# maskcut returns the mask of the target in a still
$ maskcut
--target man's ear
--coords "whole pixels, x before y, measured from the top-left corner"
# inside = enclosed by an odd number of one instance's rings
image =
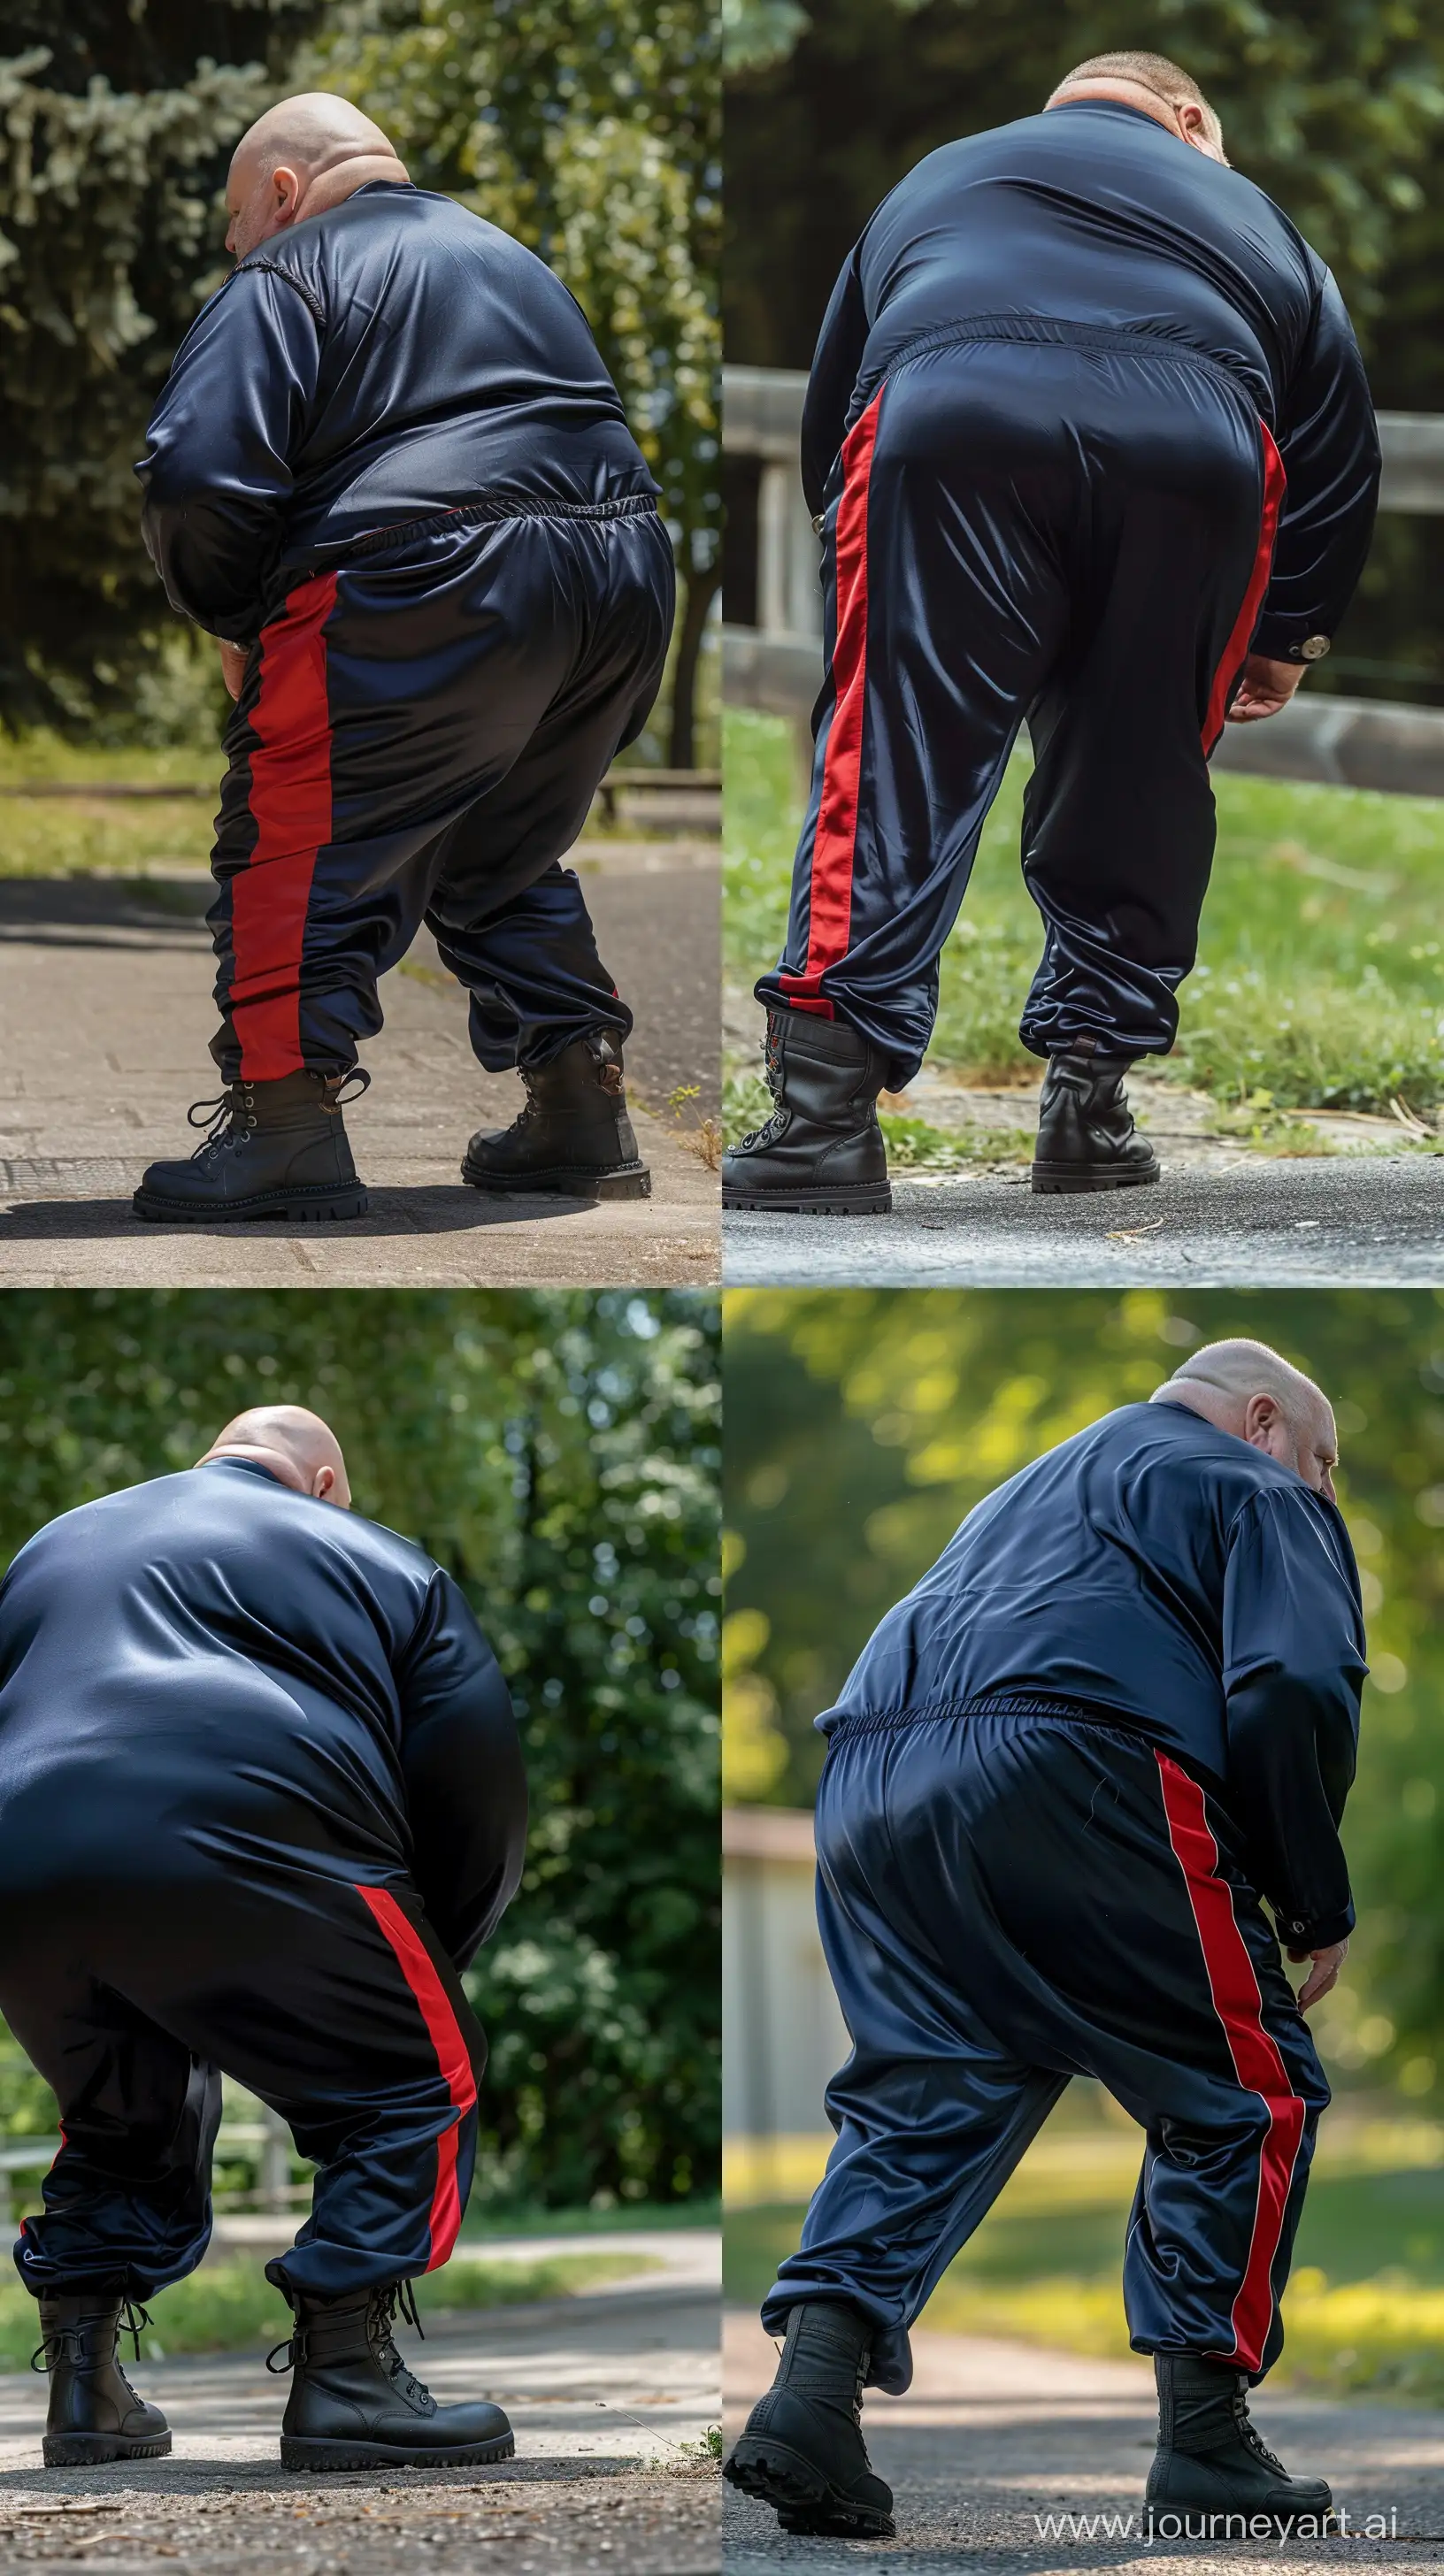
[[[335,1471],[328,1465],[323,1465],[316,1472],[311,1489],[312,1497],[318,1499],[328,1499],[335,1485]]]

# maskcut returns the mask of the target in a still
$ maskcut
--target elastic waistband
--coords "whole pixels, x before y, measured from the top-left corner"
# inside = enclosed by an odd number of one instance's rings
[[[1256,384],[1252,371],[1231,365],[1185,343],[1149,331],[1121,326],[1079,324],[1060,317],[1003,314],[972,317],[933,327],[903,344],[883,366],[860,377],[857,393],[869,393],[901,367],[939,347],[970,342],[1001,342],[1060,346],[1153,359],[1174,360],[1202,370],[1233,395],[1243,394],[1256,412]]]
[[[845,1737],[903,1730],[924,1723],[950,1720],[959,1724],[984,1716],[998,1716],[1026,1722],[1067,1723],[1120,1734],[1146,1746],[1151,1740],[1145,1719],[1099,1704],[1051,1694],[985,1694],[962,1702],[951,1700],[926,1701],[905,1708],[844,1714],[824,1730],[829,1746]]]
[[[538,496],[492,496],[467,505],[374,530],[344,546],[345,558],[391,548],[453,528],[494,524],[517,519],[600,522],[657,515],[657,498],[651,494],[639,494],[592,502],[572,502]]]

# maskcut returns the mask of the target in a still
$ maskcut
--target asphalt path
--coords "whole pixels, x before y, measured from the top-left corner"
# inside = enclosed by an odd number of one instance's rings
[[[0,2563],[9,2568],[65,2561],[116,2576],[234,2576],[243,2567],[261,2576],[406,2576],[452,2570],[452,2576],[579,2576],[579,2570],[636,2569],[639,2576],[713,2576],[721,2563],[716,2472],[701,2450],[707,2427],[718,2420],[719,2243],[715,2232],[660,2232],[647,2250],[665,2269],[594,2293],[432,2325],[423,2344],[405,2327],[398,2334],[408,2360],[442,2401],[486,2394],[505,2406],[516,2433],[517,2458],[498,2467],[309,2475],[281,2469],[276,2438],[289,2381],[266,2374],[260,2352],[204,2360],[144,2361],[129,2372],[138,2388],[165,2408],[174,2432],[171,2458],[83,2471],[44,2471],[39,2458],[45,2381],[22,2372],[0,2377]]]
[[[218,1088],[207,1050],[214,1023],[210,945],[202,917],[211,886],[202,871],[159,873],[148,886],[108,879],[0,880],[0,1286],[707,1284],[718,1276],[717,1186],[702,1128],[718,1104],[717,859],[707,844],[596,844],[576,853],[607,965],[637,1014],[626,1074],[640,1147],[654,1178],[649,1200],[498,1198],[463,1185],[458,1162],[472,1128],[509,1124],[524,1097],[515,1076],[482,1074],[468,1048],[465,995],[444,969],[427,933],[382,984],[385,1027],[362,1051],[373,1088],[346,1113],[358,1165],[372,1193],[369,1215],[346,1225],[189,1227],[145,1224],[132,1215],[129,1197],[147,1161],[193,1150],[185,1109]]]
[[[796,1217],[728,1210],[723,1217],[723,1277],[728,1285],[1018,1285],[1037,1286],[1182,1285],[1431,1285],[1444,1283],[1444,1159],[1350,1153],[1326,1158],[1240,1159],[1236,1167],[1166,1166],[1158,1185],[1076,1197],[1032,1194],[1025,1171],[893,1179],[894,1212],[882,1217]]]
[[[922,2332],[914,2334],[915,2377],[906,2398],[868,2394],[863,2425],[874,2467],[893,2486],[898,2536],[891,2542],[842,2543],[785,2536],[771,2510],[724,2489],[724,2565],[728,2576],[763,2576],[780,2566],[831,2576],[873,2569],[923,2576],[1046,2575],[1069,2569],[1209,2570],[1212,2576],[1284,2562],[1292,2570],[1400,2571],[1444,2561],[1444,2414],[1258,2393],[1250,2407],[1266,2439],[1296,2472],[1327,2475],[1356,2535],[1324,2541],[1188,2542],[1150,2534],[1143,2516],[1143,2491],[1156,2428],[1152,2369],[1147,2363],[1098,2361],[984,2339]],[[771,2377],[775,2351],[751,2315],[727,2320],[725,2375],[729,2440]],[[1046,2517],[1136,2516],[1133,2529],[1086,2536],[1078,2525],[1039,2529]],[[1369,2516],[1382,2521],[1382,2536],[1368,2536]]]

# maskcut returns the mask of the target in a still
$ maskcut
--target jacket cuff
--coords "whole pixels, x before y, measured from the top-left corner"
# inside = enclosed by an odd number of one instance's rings
[[[1279,1907],[1275,1906],[1275,1928],[1281,1943],[1288,1949],[1312,1950],[1333,1945],[1347,1938],[1355,1927],[1355,1910],[1351,1900],[1342,1910],[1310,1920],[1289,1916]]]
[[[1320,620],[1306,621],[1296,614],[1270,613],[1266,610],[1255,631],[1250,647],[1250,652],[1275,660],[1301,663],[1307,666],[1326,658],[1332,646],[1333,638],[1329,629]]]

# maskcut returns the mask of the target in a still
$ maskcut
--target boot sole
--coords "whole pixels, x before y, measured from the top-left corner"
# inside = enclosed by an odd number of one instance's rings
[[[298,2470],[329,2471],[379,2469],[397,2466],[424,2467],[471,2466],[505,2461],[515,2457],[515,2435],[508,2433],[489,2442],[451,2447],[414,2448],[377,2442],[348,2441],[280,2435],[280,2456],[283,2467]]]
[[[507,1196],[558,1195],[614,1200],[636,1200],[650,1197],[652,1188],[650,1171],[640,1164],[603,1173],[555,1167],[519,1177],[481,1171],[464,1162],[460,1173],[466,1184],[490,1194]]]
[[[723,2467],[723,2475],[736,2489],[774,2508],[784,2530],[794,2534],[860,2539],[895,2537],[894,2518],[878,2509],[849,2505],[811,2463],[790,2448],[753,2437],[744,2453],[741,2441]]]
[[[42,2449],[44,2466],[56,2468],[91,2466],[125,2460],[156,2458],[171,2455],[171,2433],[167,2430],[163,2435],[142,2439],[128,2439],[120,2435],[78,2434],[43,2437]]]
[[[782,1214],[845,1215],[881,1215],[891,1212],[893,1203],[890,1185],[885,1182],[841,1190],[795,1191],[791,1193],[741,1189],[723,1185],[722,1208]]]
[[[370,1205],[366,1188],[359,1186],[311,1195],[293,1192],[277,1192],[223,1205],[199,1205],[193,1202],[172,1201],[139,1187],[132,1197],[134,1213],[146,1221],[208,1225],[281,1219],[301,1223],[351,1220],[365,1215]]]
[[[1035,1161],[1031,1168],[1031,1189],[1038,1194],[1080,1194],[1158,1183],[1162,1169],[1155,1160],[1151,1167],[1111,1168],[1105,1165],[1082,1167],[1076,1165],[1041,1163]]]

